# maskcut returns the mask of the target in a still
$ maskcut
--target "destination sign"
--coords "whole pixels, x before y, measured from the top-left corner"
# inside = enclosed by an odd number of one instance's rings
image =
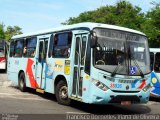
[[[127,32],[114,30],[104,29],[96,29],[96,33],[98,36],[105,37],[113,39],[123,40],[132,41],[138,41],[140,36],[133,33],[129,33]]]

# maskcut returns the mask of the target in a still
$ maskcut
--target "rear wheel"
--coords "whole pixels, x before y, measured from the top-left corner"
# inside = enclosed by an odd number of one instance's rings
[[[24,72],[21,72],[19,76],[19,81],[18,85],[20,90],[23,92],[27,91],[26,90],[26,87],[25,76]]]
[[[71,103],[71,99],[68,98],[68,89],[67,85],[65,81],[61,80],[56,86],[56,98],[59,104],[68,105],[72,104]]]

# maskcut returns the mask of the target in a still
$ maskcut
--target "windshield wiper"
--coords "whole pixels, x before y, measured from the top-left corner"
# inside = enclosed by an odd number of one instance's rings
[[[140,67],[134,57],[131,53],[130,48],[130,47],[129,45],[128,52],[128,56],[131,62],[131,59],[133,59],[134,63],[138,69],[142,78],[144,78],[144,75],[141,69],[140,68]],[[128,64],[128,66],[129,66],[129,65]]]
[[[116,73],[121,65],[122,64],[118,64],[114,70],[111,74],[111,77],[113,77],[117,74]],[[124,63],[126,60],[126,54],[125,56],[126,53],[125,52],[126,48],[124,43]],[[124,68],[124,67],[123,66],[123,68]]]
[[[119,63],[111,74],[111,77],[114,77],[115,76],[117,71],[119,68],[120,64]]]

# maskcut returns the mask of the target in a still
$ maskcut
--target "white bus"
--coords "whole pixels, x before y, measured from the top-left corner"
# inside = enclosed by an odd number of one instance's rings
[[[152,89],[150,95],[153,97],[160,97],[160,48],[150,48],[150,55],[151,67],[151,71],[152,69],[151,75]]]
[[[5,40],[0,40],[0,70],[5,70],[6,72],[7,66],[7,53],[8,49],[6,48],[8,48],[7,43]]]

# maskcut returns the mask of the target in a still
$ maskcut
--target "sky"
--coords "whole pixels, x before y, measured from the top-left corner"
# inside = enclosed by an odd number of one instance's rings
[[[56,27],[61,26],[61,23],[66,21],[67,20],[71,17],[77,17],[80,13],[91,10],[94,10],[102,6],[109,5],[114,5],[120,0],[0,0],[0,23],[2,23],[6,26],[10,26],[9,25],[13,26],[17,25],[21,27],[23,33],[37,31]],[[128,0],[130,2],[134,5],[139,6],[142,8],[142,12],[145,12],[150,10],[150,9],[154,6],[149,3],[154,0]],[[160,2],[160,0],[155,0],[154,1],[159,2]]]

